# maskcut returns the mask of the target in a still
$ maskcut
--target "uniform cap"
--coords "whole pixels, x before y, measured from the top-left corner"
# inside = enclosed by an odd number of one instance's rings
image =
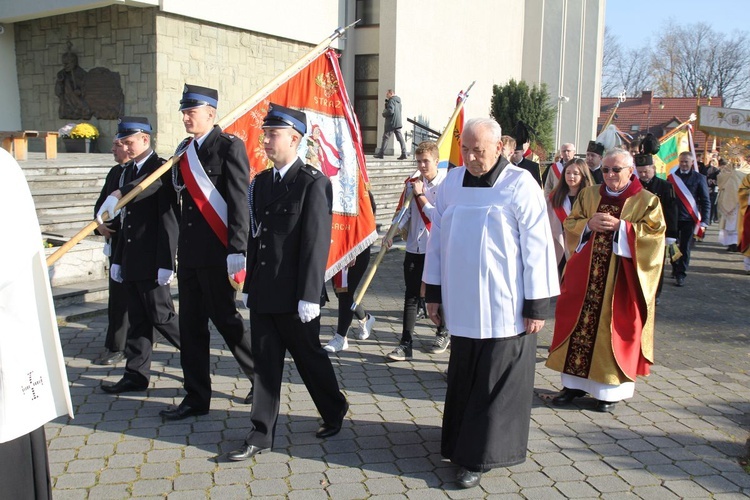
[[[267,114],[263,121],[262,128],[267,129],[292,128],[304,136],[307,131],[307,121],[306,114],[301,111],[289,108],[273,103],[271,103]]]
[[[218,108],[218,91],[214,89],[195,85],[185,84],[180,102],[180,111],[202,106],[210,106],[214,108]]]
[[[605,146],[602,144],[596,141],[593,140],[588,142],[587,152],[598,154],[599,156],[603,156],[605,152]]]
[[[145,133],[150,135],[152,132],[152,128],[147,118],[143,117],[132,117],[126,116],[119,119],[118,120],[116,139],[122,139],[137,133]]]

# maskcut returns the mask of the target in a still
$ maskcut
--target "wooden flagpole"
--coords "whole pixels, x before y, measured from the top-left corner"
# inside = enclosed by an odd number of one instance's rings
[[[327,50],[331,43],[343,35],[345,31],[359,22],[359,20],[346,26],[338,28],[330,35],[307,53],[286,70],[280,74],[216,123],[223,129],[235,121],[255,106],[295,74]],[[179,160],[180,156],[173,156],[168,160],[133,189],[119,200],[116,206],[117,211],[123,207],[169,170]],[[78,243],[95,230],[99,223],[94,219],[46,259],[47,267],[51,266]],[[106,211],[101,218],[105,222],[112,218]]]
[[[385,255],[388,250],[385,245],[381,243],[381,248],[373,263],[369,267],[361,286],[357,291],[351,307],[352,312],[356,309],[364,296]],[[449,125],[454,124],[463,106],[465,101],[469,96],[469,92],[475,83],[474,80],[460,98],[446,127],[443,131],[437,142],[438,150],[443,142],[453,134],[453,128]],[[394,218],[388,231],[381,241],[384,241],[393,238],[404,215],[408,209],[413,198],[413,190],[405,196],[402,208]]]
[[[685,127],[689,124],[697,119],[696,115],[694,113],[690,115],[689,119],[681,123],[669,132],[663,136],[659,138],[659,142],[662,143],[669,139],[673,136],[680,130]]]

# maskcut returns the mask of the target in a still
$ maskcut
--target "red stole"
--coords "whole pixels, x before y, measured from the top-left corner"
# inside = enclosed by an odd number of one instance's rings
[[[420,204],[419,204],[415,198],[413,201],[416,206],[421,217],[428,231],[430,230],[431,226],[431,222],[424,212]],[[406,192],[406,188],[402,191],[396,210],[396,214],[400,211],[403,206]],[[417,179],[418,178],[409,178],[405,180],[405,184]],[[424,184],[426,184],[423,179]]]

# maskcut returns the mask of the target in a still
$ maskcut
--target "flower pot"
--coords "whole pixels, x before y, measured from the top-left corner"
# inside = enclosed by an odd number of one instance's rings
[[[82,139],[64,138],[62,143],[64,143],[66,152],[71,153],[90,153],[96,151],[96,139]]]

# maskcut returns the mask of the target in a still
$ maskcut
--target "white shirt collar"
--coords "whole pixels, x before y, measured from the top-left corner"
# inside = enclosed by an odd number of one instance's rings
[[[277,170],[282,180],[293,164],[297,161],[296,157],[294,160],[283,167],[282,168],[278,168]]]
[[[135,162],[136,170],[136,172],[139,172],[142,167],[149,158],[154,154],[153,150],[149,150],[149,154],[144,157],[140,162]]]

